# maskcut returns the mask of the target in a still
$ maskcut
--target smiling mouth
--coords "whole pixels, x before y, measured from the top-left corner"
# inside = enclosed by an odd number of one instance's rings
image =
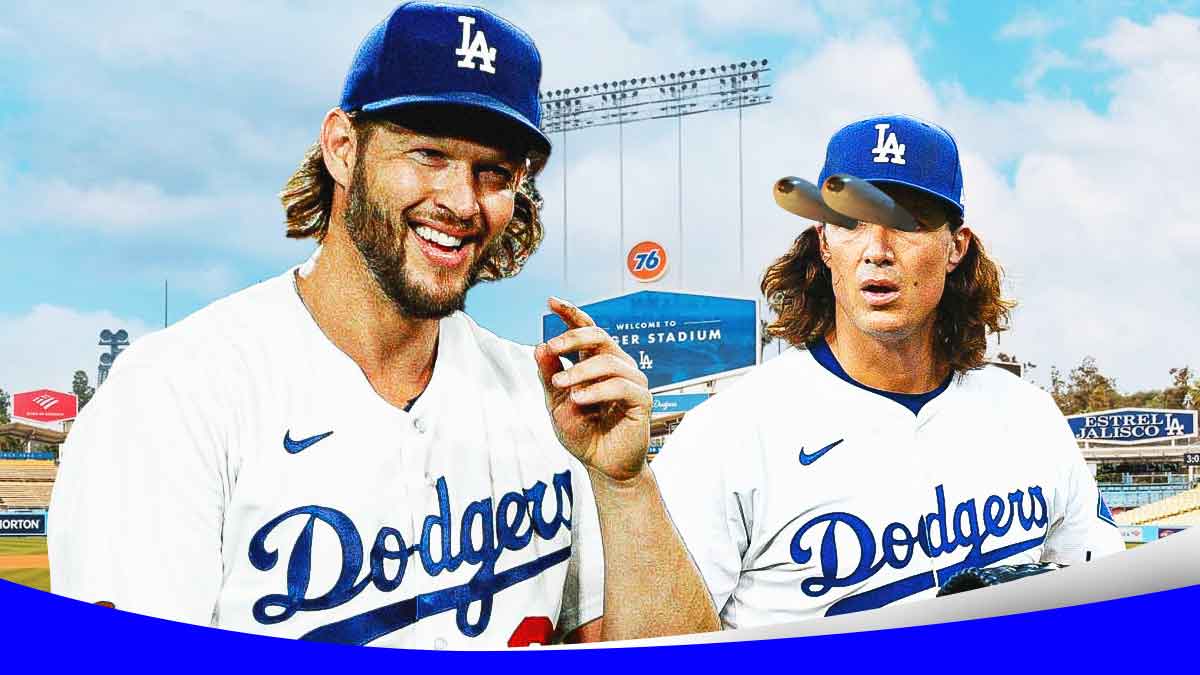
[[[418,226],[413,229],[414,233],[424,241],[430,244],[446,251],[456,251],[462,248],[465,239],[460,237],[455,237],[427,226]]]
[[[414,225],[410,229],[420,249],[428,261],[436,267],[447,269],[457,268],[469,259],[475,248],[476,237],[471,235],[460,237],[448,234],[427,225]]]

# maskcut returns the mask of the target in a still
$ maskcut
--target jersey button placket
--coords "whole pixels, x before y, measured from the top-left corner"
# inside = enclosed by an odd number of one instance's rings
[[[913,419],[910,453],[921,468],[917,473],[919,478],[910,485],[910,497],[918,515],[917,527],[919,532],[922,523],[926,524],[925,531],[925,545],[930,544],[928,524],[925,520],[926,509],[924,507],[926,496],[933,494],[934,477],[930,473],[930,464],[933,459],[928,451],[923,445],[923,427],[926,421],[919,412]],[[939,581],[937,577],[938,562],[934,556],[926,554],[925,559],[929,569],[932,574],[935,588]],[[926,412],[923,408],[921,413]]]
[[[426,446],[429,440],[429,423],[424,419],[413,416],[407,421],[412,431],[404,434],[409,440],[401,450],[403,471],[405,477],[408,507],[412,537],[409,541],[410,545],[418,541],[421,535],[425,516],[436,511],[428,511],[431,500],[436,505],[435,484],[425,472],[425,460],[428,450]]]
[[[428,458],[430,450],[429,445],[432,441],[431,434],[431,426],[429,421],[423,418],[414,418],[411,423],[417,435],[420,451],[412,453],[410,468],[415,475],[422,476],[427,487],[432,487],[437,483],[428,471]]]

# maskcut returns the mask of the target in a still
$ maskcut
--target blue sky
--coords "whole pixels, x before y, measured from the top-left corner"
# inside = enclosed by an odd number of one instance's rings
[[[686,261],[684,287],[698,291],[755,296],[757,274],[804,226],[772,205],[768,192],[774,179],[785,174],[816,175],[828,134],[849,121],[879,112],[907,112],[938,121],[956,133],[964,152],[968,219],[1009,272],[1009,290],[1022,304],[1000,348],[1040,365],[1033,377],[1044,382],[1052,364],[1066,370],[1091,354],[1125,391],[1165,385],[1169,366],[1200,363],[1200,317],[1177,304],[1198,279],[1193,264],[1200,251],[1200,208],[1190,150],[1200,139],[1191,118],[1200,106],[1200,15],[1195,2],[891,3],[750,1],[638,3],[483,2],[529,30],[544,53],[544,89],[766,57],[774,67],[776,102],[747,113],[745,123],[746,272],[737,275],[735,129],[732,113],[690,118],[685,124],[684,243],[676,241],[675,123],[651,122],[626,129],[625,247],[643,238],[657,238]],[[123,3],[118,9],[16,2],[0,19],[0,268],[6,292],[0,294],[0,388],[68,387],[73,369],[95,370],[100,329],[125,327],[136,337],[162,325],[163,280],[170,280],[170,321],[305,259],[313,245],[284,239],[276,194],[338,96],[345,68],[361,36],[392,7],[388,2],[355,3],[352,10],[335,10],[318,3],[175,3]],[[620,292],[623,248],[616,235],[616,133],[592,129],[568,137],[567,162],[570,278],[562,280],[563,152],[558,152],[539,181],[546,198],[547,240],[519,278],[473,290],[467,310],[500,335],[533,343],[547,293],[584,301]],[[1149,173],[1162,176],[1153,200],[1140,187]],[[680,287],[681,280],[670,273],[658,287]]]

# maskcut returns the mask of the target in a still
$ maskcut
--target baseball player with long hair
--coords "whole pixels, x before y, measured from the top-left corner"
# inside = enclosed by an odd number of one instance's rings
[[[818,186],[834,175],[866,180],[910,213],[914,222],[904,228],[844,218],[807,228],[764,275],[761,289],[778,315],[769,330],[795,347],[762,365],[687,415],[652,465],[669,512],[700,569],[725,627],[742,627],[842,614],[931,596],[960,569],[1007,564],[1049,562],[1071,565],[1123,549],[1121,538],[1059,410],[1047,393],[1004,370],[983,367],[987,333],[1005,329],[1011,304],[1001,297],[1000,272],[964,219],[958,145],[945,129],[907,116],[887,116],[851,123],[832,136]]]
[[[606,598],[622,591],[632,563],[662,564],[685,570],[666,585],[675,596],[707,608],[709,599],[644,470],[651,402],[645,378],[625,353],[579,309],[553,298],[549,306],[573,329],[535,350],[500,339],[463,314],[465,293],[476,283],[516,275],[543,238],[536,205],[522,187],[545,163],[551,144],[538,128],[540,58],[531,38],[510,23],[479,8],[404,3],[368,34],[353,60],[339,105],[325,115],[318,139],[282,193],[289,237],[314,237],[319,245],[306,263],[211,305],[130,347],[69,435],[51,507],[49,541],[54,592],[143,614],[249,632],[350,644],[439,648],[491,648],[545,643],[557,637],[589,640],[651,633],[637,597],[616,604],[601,623]],[[636,508],[638,526],[654,531],[661,558],[636,556],[640,530],[613,526]],[[566,370],[560,355],[576,352],[584,358]],[[615,565],[604,566],[600,528]]]

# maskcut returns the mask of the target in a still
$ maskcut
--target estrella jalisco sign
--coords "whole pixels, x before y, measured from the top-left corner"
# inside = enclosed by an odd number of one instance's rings
[[[647,376],[651,388],[698,380],[709,376],[756,365],[759,353],[757,303],[753,299],[659,291],[639,291],[579,306],[591,316],[598,326],[606,330]],[[542,321],[542,338],[546,341],[566,331],[565,323],[554,314],[545,314]]]
[[[1197,436],[1197,410],[1174,410],[1127,408],[1068,416],[1067,420],[1077,440],[1119,444],[1130,444],[1186,438]]]

